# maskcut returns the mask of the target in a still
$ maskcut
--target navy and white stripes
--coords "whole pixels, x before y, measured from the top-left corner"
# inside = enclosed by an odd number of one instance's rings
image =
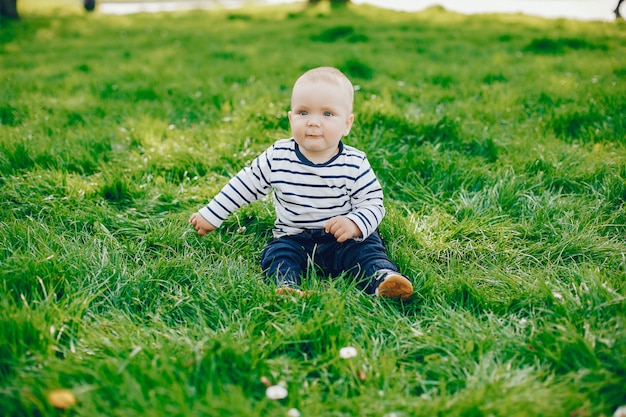
[[[234,177],[229,182],[200,213],[208,221],[217,228],[236,209],[266,196],[274,189],[273,198],[277,216],[273,233],[275,237],[300,233],[303,229],[322,228],[328,219],[341,215],[346,216],[355,222],[363,234],[363,239],[370,235],[379,225],[385,213],[382,189],[364,153],[352,147],[340,143],[340,153],[324,164],[313,164],[301,154],[293,138],[277,141]]]

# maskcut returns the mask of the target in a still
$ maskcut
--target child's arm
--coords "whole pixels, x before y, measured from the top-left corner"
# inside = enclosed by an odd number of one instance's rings
[[[346,228],[348,239],[352,238],[358,240],[365,239],[377,229],[385,214],[385,209],[383,203],[383,194],[381,185],[371,167],[368,160],[364,159],[360,164],[360,172],[352,188],[351,196],[351,209],[350,213],[346,214],[345,218],[354,224],[355,230],[348,225]],[[336,221],[334,218],[328,221]],[[337,238],[337,234],[333,235]],[[342,221],[342,224],[347,224]]]
[[[274,147],[272,146],[255,159],[250,166],[244,168],[224,186],[220,192],[210,201],[208,205],[201,209],[190,217],[189,222],[193,225],[200,236],[217,229],[228,216],[234,211],[243,206],[259,199],[267,195],[270,189],[270,185],[266,178],[271,178],[271,171],[269,161]]]
[[[194,227],[199,235],[202,236],[206,235],[206,233],[210,232],[216,229],[216,227],[206,220],[200,213],[196,212],[190,217],[189,221]]]

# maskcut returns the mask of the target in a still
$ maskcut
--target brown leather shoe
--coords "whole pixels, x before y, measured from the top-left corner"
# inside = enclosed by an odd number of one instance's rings
[[[279,287],[275,289],[275,295],[283,297],[290,296],[300,298],[307,298],[311,296],[311,291],[305,291],[295,288],[286,286],[284,287]]]
[[[393,273],[389,273],[379,285],[375,292],[376,296],[394,299],[398,299],[407,300],[413,293],[413,287],[410,281],[405,277],[399,274]]]

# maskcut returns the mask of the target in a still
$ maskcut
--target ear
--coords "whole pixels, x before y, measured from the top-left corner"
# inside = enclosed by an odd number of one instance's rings
[[[288,111],[288,119],[291,124],[292,118],[292,111],[290,111],[292,110]]]
[[[345,129],[343,133],[343,136],[347,136],[350,132],[354,119],[354,114],[350,114],[347,119],[346,121],[346,125]]]

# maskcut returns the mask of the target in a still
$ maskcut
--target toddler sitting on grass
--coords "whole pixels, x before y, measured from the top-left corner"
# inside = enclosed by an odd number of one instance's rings
[[[291,99],[291,109],[288,114],[293,137],[277,141],[238,173],[206,206],[190,217],[189,221],[201,236],[216,229],[236,209],[266,196],[273,190],[273,200],[277,216],[273,233],[274,238],[264,249],[261,256],[261,266],[265,274],[273,279],[279,293],[299,292],[302,275],[311,261],[325,273],[335,277],[346,271],[358,280],[357,285],[368,293],[383,297],[407,299],[414,293],[412,284],[388,258],[377,229],[385,213],[382,188],[364,153],[343,143],[342,138],[350,132],[354,118],[352,111],[354,89],[348,78],[336,68],[320,67],[305,72],[294,84]]]

